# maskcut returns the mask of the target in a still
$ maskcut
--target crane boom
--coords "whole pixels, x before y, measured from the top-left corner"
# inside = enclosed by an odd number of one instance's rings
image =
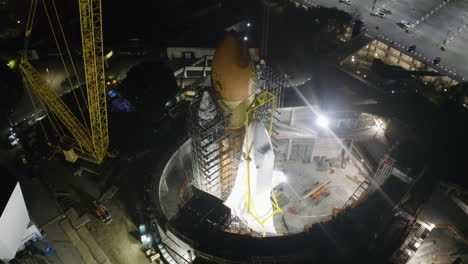
[[[73,136],[79,147],[79,151],[88,155],[93,154],[93,147],[91,143],[91,137],[84,127],[59,96],[50,88],[46,82],[32,65],[28,62],[26,58],[21,58],[19,66],[24,75],[26,80],[33,89],[41,101],[45,103],[48,109],[55,114],[58,118],[67,128]]]
[[[28,61],[26,57],[26,51],[21,59],[20,66],[22,73],[27,84],[32,88],[49,111],[57,117],[64,127],[66,127],[74,138],[66,141],[72,143],[73,149],[64,151],[67,160],[73,162],[79,157],[97,164],[101,164],[106,156],[109,143],[106,94],[104,64],[102,27],[102,15],[101,0],[78,0],[79,4],[80,20],[85,75],[87,90],[87,105],[89,113],[90,129],[86,129],[85,124],[80,122],[73,113],[62,100],[59,95],[50,88],[47,83]],[[27,49],[37,4],[37,0],[32,0],[25,36],[25,50]],[[47,14],[47,7],[45,6]]]
[[[91,137],[94,150],[94,156],[100,164],[106,156],[109,143],[106,94],[103,46],[102,23],[102,15],[101,0],[79,0],[80,19],[82,42],[84,66],[88,99],[88,107],[90,118]]]

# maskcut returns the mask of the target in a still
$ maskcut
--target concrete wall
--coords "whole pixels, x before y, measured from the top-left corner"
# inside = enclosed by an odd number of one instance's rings
[[[179,203],[180,203],[178,194],[179,190],[190,175],[192,170],[191,147],[191,140],[188,140],[176,151],[167,163],[160,178],[159,191],[160,203],[164,213],[168,220],[177,213]]]
[[[160,178],[159,189],[159,202],[164,214],[167,219],[170,219],[177,213],[180,202],[179,195],[179,190],[183,185],[185,180],[187,180],[192,170],[192,153],[191,140],[187,140],[172,156],[166,164]],[[164,253],[166,261],[169,258],[175,260],[179,263],[186,263],[179,257],[181,256],[185,259],[189,259],[188,251],[195,252],[191,247],[169,231],[165,232],[163,229],[159,229],[159,233],[163,241],[166,248],[171,248],[166,252],[170,255],[168,256]]]
[[[192,52],[194,56],[194,58],[201,58],[208,55],[214,55],[216,49],[212,48],[204,48],[184,47],[170,47],[166,49],[167,56],[170,60],[183,58],[184,51],[185,52]]]
[[[338,158],[343,148],[341,144],[343,144],[340,142],[336,140],[338,139],[331,137],[324,137],[320,138],[316,138],[315,143],[312,154],[312,158],[315,157],[323,157],[323,156],[327,158]]]

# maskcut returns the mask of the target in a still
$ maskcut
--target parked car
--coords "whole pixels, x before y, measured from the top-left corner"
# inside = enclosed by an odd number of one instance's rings
[[[344,3],[348,5],[351,5],[350,0],[339,0],[340,3]]]
[[[4,137],[6,137],[3,141],[5,147],[9,149],[12,149],[17,147],[20,141],[15,132],[11,131],[9,131],[7,135]]]
[[[414,26],[410,23],[404,20],[403,20],[399,23],[398,24],[399,26],[405,29],[408,29],[413,27]]]
[[[385,14],[382,12],[374,12],[370,14],[373,16],[377,16],[383,18],[385,17]]]
[[[391,10],[383,8],[382,9],[381,7],[380,12],[387,14],[392,14]]]

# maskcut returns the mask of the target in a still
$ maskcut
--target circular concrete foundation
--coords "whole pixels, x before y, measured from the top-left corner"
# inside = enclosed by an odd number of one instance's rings
[[[277,232],[276,236],[303,232],[313,225],[329,219],[335,213],[341,210],[350,197],[357,188],[368,176],[366,171],[360,168],[360,163],[353,158],[347,162],[346,166],[335,159],[326,159],[321,161],[311,160],[307,162],[291,160],[287,161],[281,160],[276,161],[275,169],[283,171],[287,176],[286,182],[280,184],[274,190],[282,211],[273,216],[274,225]],[[159,203],[164,215],[168,220],[175,216],[177,212],[184,202],[182,196],[192,170],[191,145],[191,140],[188,140],[174,152],[164,168],[159,181]],[[243,223],[235,222],[231,225],[234,231],[238,231],[237,227]],[[314,192],[314,189],[322,184],[326,185],[318,192]],[[249,228],[242,228],[243,234]]]

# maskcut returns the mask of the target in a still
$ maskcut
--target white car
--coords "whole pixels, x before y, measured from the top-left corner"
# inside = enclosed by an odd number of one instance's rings
[[[405,29],[412,28],[413,26],[412,24],[404,20],[403,20],[399,23],[400,27],[401,27]]]
[[[377,16],[383,18],[385,17],[385,14],[382,12],[374,12],[370,14],[373,16]]]
[[[340,3],[344,3],[348,5],[351,5],[350,0],[339,0]]]

